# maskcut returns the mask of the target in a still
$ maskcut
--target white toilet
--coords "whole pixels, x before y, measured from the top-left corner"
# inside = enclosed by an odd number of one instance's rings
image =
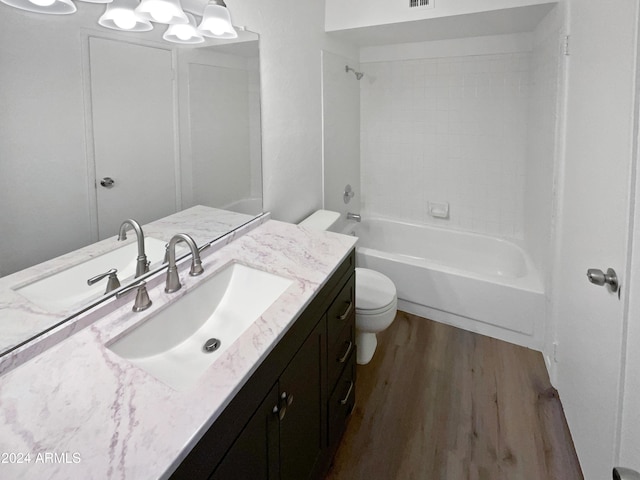
[[[361,365],[369,363],[373,356],[377,345],[376,333],[380,332],[389,327],[395,318],[397,307],[397,294],[395,285],[388,277],[377,271],[357,267],[355,271],[356,277],[356,331],[357,363]],[[299,224],[310,229],[329,230],[337,223],[340,217],[340,213],[324,210],[319,210],[308,217]]]

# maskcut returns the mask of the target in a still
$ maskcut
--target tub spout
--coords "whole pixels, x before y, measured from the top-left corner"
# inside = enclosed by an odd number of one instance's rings
[[[347,214],[347,220],[353,220],[357,222],[361,222],[361,216],[362,215],[349,212]]]

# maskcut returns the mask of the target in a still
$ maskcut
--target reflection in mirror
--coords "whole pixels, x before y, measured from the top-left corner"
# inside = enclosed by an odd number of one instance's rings
[[[0,243],[0,275],[3,285],[12,274],[102,240],[116,238],[121,221],[131,217],[145,224],[199,204],[239,213],[236,224],[229,222],[227,232],[262,212],[262,200],[258,34],[241,30],[236,40],[210,40],[196,47],[179,47],[161,41],[162,27],[146,34],[106,31],[94,23],[105,6],[80,2],[74,16],[54,16],[29,13],[0,4],[0,181],[2,239]],[[0,341],[6,325],[0,325]]]

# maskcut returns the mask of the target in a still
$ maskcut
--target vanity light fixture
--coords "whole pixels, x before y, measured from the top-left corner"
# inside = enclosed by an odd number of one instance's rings
[[[182,44],[196,44],[204,42],[204,38],[197,28],[195,18],[192,14],[188,13],[186,15],[188,19],[189,23],[185,24],[178,24],[170,25],[164,34],[163,39],[170,42]]]
[[[70,0],[0,0],[4,3],[8,5],[19,9],[37,13],[53,14],[58,15],[70,14],[75,13],[77,9],[74,3]]]
[[[142,32],[154,29],[149,21],[137,14],[135,10],[138,4],[137,0],[115,0],[107,4],[105,12],[98,20],[99,25],[110,29],[128,31]]]
[[[136,10],[136,12],[142,17],[154,22],[159,23],[172,25],[175,24],[184,24],[188,23],[187,16],[183,10],[179,0],[142,0]]]
[[[106,28],[123,31],[140,32],[150,31],[154,28],[151,22],[168,24],[169,26],[163,36],[166,41],[184,44],[196,44],[205,42],[204,37],[223,39],[236,39],[238,35],[231,21],[231,17],[224,0],[75,0],[84,2],[106,4],[105,12],[98,18],[98,24]],[[73,0],[0,0],[1,2],[13,7],[37,13],[52,14],[71,14],[78,10]],[[199,26],[195,17],[202,17]]]
[[[198,27],[202,34],[208,37],[227,39],[237,38],[237,34],[232,25],[230,14],[223,0],[210,0],[204,10],[201,23]]]

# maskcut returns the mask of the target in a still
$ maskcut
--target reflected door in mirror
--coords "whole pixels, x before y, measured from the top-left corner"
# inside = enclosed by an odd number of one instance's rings
[[[127,218],[134,218],[143,224],[177,212],[176,179],[176,141],[173,56],[171,50],[99,38],[90,38],[90,75],[92,114],[92,129],[94,146],[97,200],[98,233],[100,240],[116,234],[121,222]],[[111,185],[100,185],[105,176],[114,180]]]

